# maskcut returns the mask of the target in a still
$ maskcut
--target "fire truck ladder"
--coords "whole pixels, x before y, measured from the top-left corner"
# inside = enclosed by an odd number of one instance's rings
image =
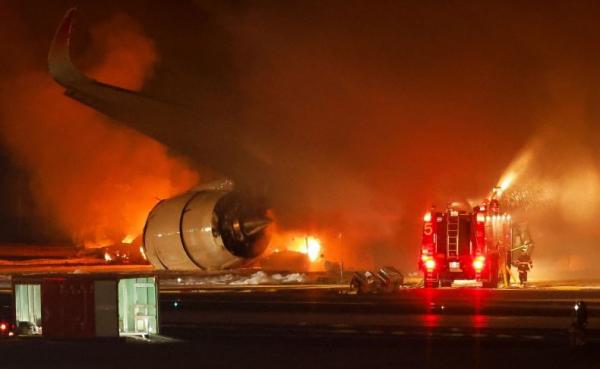
[[[458,258],[459,250],[458,251],[459,241],[459,216],[449,216],[447,226],[447,258]]]

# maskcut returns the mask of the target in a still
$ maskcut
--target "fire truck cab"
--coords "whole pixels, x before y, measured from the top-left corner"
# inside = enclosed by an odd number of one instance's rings
[[[424,223],[422,236],[421,255],[419,262],[419,268],[424,274],[424,283],[425,287],[451,286],[454,280],[474,280],[481,283],[483,287],[497,288],[501,275],[507,284],[510,254],[512,238],[511,215],[500,212],[498,201],[492,197],[471,210],[464,210],[457,206],[449,205],[445,211],[437,211],[433,208],[425,214],[423,219]]]

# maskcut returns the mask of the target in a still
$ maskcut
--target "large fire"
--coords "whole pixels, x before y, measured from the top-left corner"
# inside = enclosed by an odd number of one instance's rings
[[[314,236],[304,233],[303,232],[291,232],[276,232],[273,236],[271,243],[271,248],[273,252],[290,251],[306,254],[311,263],[316,263],[324,256],[322,253],[322,244],[320,239]]]
[[[286,247],[289,250],[299,252],[307,255],[307,256],[311,262],[316,262],[321,255],[321,241],[313,236],[306,236],[304,237],[295,237],[290,240]]]
[[[72,239],[74,243],[88,247],[99,247],[121,242],[128,243],[141,233],[147,214],[159,199],[169,197],[188,189],[197,183],[198,175],[183,161],[169,156],[164,146],[153,140],[106,118],[100,114],[64,96],[62,88],[52,81],[47,71],[22,68],[11,78],[4,80],[0,89],[3,94],[10,94],[10,105],[0,110],[0,135],[17,162],[27,168],[30,174],[32,191],[41,215]],[[107,21],[92,27],[88,59],[102,61],[86,70],[92,77],[130,89],[139,90],[152,71],[158,57],[153,41],[146,36],[140,26],[126,15],[116,15]]]

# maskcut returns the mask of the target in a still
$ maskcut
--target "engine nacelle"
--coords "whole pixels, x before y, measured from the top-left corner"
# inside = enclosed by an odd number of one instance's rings
[[[267,228],[271,221],[267,215],[268,210],[263,201],[229,189],[198,189],[170,199],[160,201],[149,214],[144,230],[143,239],[143,246],[147,258],[156,269],[186,271],[228,269],[242,266],[251,262],[263,253],[271,239]]]

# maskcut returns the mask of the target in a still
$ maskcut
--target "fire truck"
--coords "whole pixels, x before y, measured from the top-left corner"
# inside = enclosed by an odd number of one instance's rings
[[[493,194],[489,199],[484,200],[479,206],[467,210],[459,205],[452,204],[442,211],[437,211],[434,207],[422,217],[424,222],[422,237],[421,257],[419,261],[419,268],[424,274],[424,283],[425,287],[451,286],[454,280],[474,280],[481,283],[483,287],[496,288],[501,280],[505,286],[509,284],[511,263],[518,267],[520,276],[523,284],[522,272],[526,281],[526,274],[531,266],[531,259],[526,260],[522,257],[513,264],[511,257],[513,250],[512,243],[512,220],[511,215],[501,211],[498,201]]]

